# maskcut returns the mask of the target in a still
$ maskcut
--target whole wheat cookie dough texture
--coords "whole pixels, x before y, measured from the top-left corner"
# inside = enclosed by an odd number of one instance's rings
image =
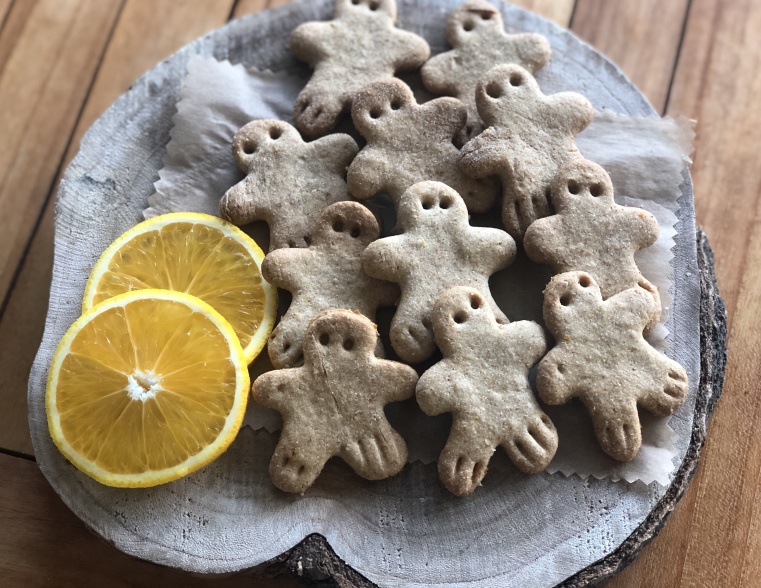
[[[515,241],[506,233],[498,229],[469,226],[467,207],[455,190],[439,182],[428,181],[415,184],[404,193],[399,204],[398,219],[402,234],[384,238],[370,244],[362,255],[362,266],[368,275],[401,284],[401,298],[391,324],[390,337],[393,348],[404,361],[414,363],[427,359],[435,349],[431,318],[431,313],[436,299],[445,291],[456,286],[468,286],[477,290],[500,322],[509,322],[491,296],[488,282],[489,276],[513,262],[516,251]]]
[[[462,4],[450,14],[446,29],[446,40],[454,49],[432,57],[421,69],[422,81],[426,88],[434,94],[454,96],[466,105],[468,114],[467,124],[460,138],[463,143],[483,131],[483,124],[478,113],[475,99],[477,84],[491,68],[501,64],[518,64],[532,74],[550,61],[551,47],[544,36],[534,33],[506,34],[499,10],[484,0],[475,0]]]
[[[575,397],[579,398],[590,413],[598,441],[604,452],[619,461],[629,461],[635,457],[641,447],[641,428],[637,410],[638,405],[658,416],[672,415],[684,402],[688,391],[686,371],[681,365],[654,349],[643,337],[643,331],[657,310],[651,293],[639,287],[628,289],[603,301],[600,289],[592,276],[585,272],[569,272],[553,277],[545,291],[543,312],[545,322],[558,344],[540,361],[537,372],[537,386],[540,399],[551,405],[564,404]]]
[[[291,35],[289,49],[299,59],[310,65],[314,70],[312,77],[297,98],[293,116],[296,126],[306,137],[313,138],[324,135],[334,127],[340,115],[349,109],[356,93],[363,87],[375,81],[393,76],[396,72],[417,69],[429,58],[430,48],[422,37],[395,27],[396,15],[396,4],[394,0],[336,0],[335,19],[328,22],[308,22],[297,27]]]
[[[581,158],[567,163],[560,169],[553,183],[551,200],[556,214],[536,221],[527,230],[524,239],[525,252],[533,261],[550,265],[558,274],[575,270],[587,272],[593,276],[604,299],[636,286],[644,288],[654,297],[656,307],[660,310],[660,299],[657,288],[643,277],[634,261],[634,253],[653,244],[657,239],[659,231],[658,223],[654,215],[642,209],[615,204],[612,182],[606,171],[596,163]],[[658,311],[648,329],[653,328],[661,316]]]
[[[355,98],[352,108],[352,117],[355,127],[367,140],[367,145],[362,149],[349,168],[347,179],[350,193],[357,199],[367,199],[381,192],[389,194],[396,207],[405,190],[419,181],[440,181],[455,189],[472,212],[485,212],[492,207],[498,195],[498,183],[491,178],[477,180],[469,177],[458,168],[459,151],[452,142],[454,137],[465,126],[466,112],[464,105],[454,98],[440,98],[418,105],[410,88],[400,80],[392,78],[366,86]]]
[[[266,372],[253,383],[252,394],[256,401],[281,413],[283,417],[282,433],[270,463],[270,475],[274,484],[283,491],[302,493],[314,483],[328,459],[337,455],[349,464],[358,475],[370,480],[379,480],[395,475],[405,466],[408,454],[406,442],[389,424],[383,409],[387,403],[412,398],[418,378],[415,370],[402,363],[376,358],[373,353],[378,335],[374,324],[367,317],[344,310],[336,310],[322,314],[309,324],[304,341],[304,363],[302,367]]]
[[[592,120],[593,110],[589,101],[580,94],[569,92],[544,95],[532,75],[519,65],[499,65],[490,70],[478,85],[476,99],[479,114],[488,128],[462,148],[460,164],[465,172],[476,179],[495,174],[500,175],[503,185],[503,202],[502,219],[507,231],[517,240],[521,240],[528,226],[538,218],[545,217],[550,213],[549,200],[551,184],[560,167],[570,160],[581,156],[574,139]]]
[[[531,390],[528,377],[529,370],[545,353],[547,345],[542,327],[533,321],[520,321],[507,324],[498,322],[486,301],[476,289],[458,287],[447,291],[437,299],[432,316],[432,323],[436,342],[445,357],[421,375],[416,391],[417,401],[425,413],[433,416],[446,412],[452,412],[452,427],[446,444],[438,460],[439,475],[445,486],[453,493],[460,496],[473,493],[486,474],[489,461],[497,446],[502,446],[516,466],[523,472],[534,473],[545,469],[555,454],[558,444],[558,434],[551,420],[541,409]]]
[[[270,226],[270,251],[286,247],[306,247],[311,242],[315,223],[324,209],[335,202],[350,200],[345,178],[347,168],[358,152],[358,145],[349,135],[335,134],[308,143],[303,140],[295,128],[283,121],[265,119],[251,122],[241,128],[234,138],[232,146],[233,156],[240,170],[247,174],[246,178],[228,190],[220,202],[220,216],[239,226],[258,220],[265,220]]]
[[[379,237],[381,231],[373,214],[361,204],[354,202],[338,202],[324,210],[317,223],[312,242],[308,248],[294,249],[280,249],[268,254],[262,264],[262,274],[267,281],[292,293],[293,297],[290,306],[270,336],[268,344],[269,357],[276,368],[292,367],[302,363],[304,334],[310,322],[322,312],[335,309],[356,310],[374,321],[378,306],[393,306],[398,299],[399,291],[395,284],[374,279],[364,273],[361,266],[361,255],[367,246]],[[383,350],[379,342],[379,354]]]

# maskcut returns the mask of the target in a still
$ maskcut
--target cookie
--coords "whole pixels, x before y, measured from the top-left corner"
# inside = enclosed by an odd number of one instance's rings
[[[268,354],[275,368],[292,367],[303,361],[302,347],[304,334],[309,323],[322,312],[334,309],[356,310],[374,321],[378,306],[393,306],[399,295],[397,285],[371,278],[362,271],[361,255],[367,246],[379,237],[380,229],[374,215],[361,204],[354,202],[338,202],[325,209],[317,222],[312,241],[308,248],[296,249],[280,249],[267,255],[262,264],[262,274],[267,281],[278,287],[289,291],[293,296],[290,306],[268,339]]]
[[[247,174],[246,178],[227,191],[220,203],[220,216],[239,226],[258,220],[265,220],[270,226],[270,251],[286,247],[305,247],[310,243],[315,222],[326,207],[334,202],[350,200],[345,179],[347,167],[359,151],[356,142],[346,134],[334,134],[312,142],[304,142],[296,129],[287,123],[276,120],[256,120],[242,127],[233,140],[232,149],[234,158],[240,170]]]
[[[534,220],[548,215],[550,211],[548,199],[553,178],[565,162],[581,156],[575,144],[575,135],[582,131],[592,119],[593,111],[590,102],[578,93],[566,92],[544,96],[532,75],[518,65],[500,65],[490,70],[478,85],[476,99],[479,115],[489,128],[466,144],[462,149],[460,163],[465,172],[476,179],[498,173],[502,179],[504,196],[502,218],[507,231],[517,240],[521,240],[527,228]]]
[[[419,36],[395,27],[396,5],[395,0],[336,0],[335,19],[328,22],[308,22],[297,27],[291,35],[289,49],[299,59],[310,65],[314,70],[312,77],[296,99],[293,117],[297,128],[306,136],[312,138],[324,135],[334,127],[340,115],[349,109],[356,93],[363,87],[375,81],[393,76],[395,72],[417,69],[428,59],[430,52],[427,42]]]
[[[491,68],[501,64],[517,64],[532,73],[549,63],[551,52],[550,45],[544,36],[534,33],[508,34],[504,31],[502,18],[499,11],[492,5],[482,0],[474,0],[461,5],[450,14],[446,30],[446,39],[453,49],[432,57],[421,69],[422,81],[426,88],[434,94],[454,96],[466,105],[468,114],[467,123],[461,138],[463,143],[483,131],[483,124],[478,114],[475,99],[477,84]]]
[[[447,291],[438,298],[432,314],[432,323],[436,342],[445,357],[421,375],[416,391],[417,401],[425,413],[433,416],[446,412],[452,412],[452,427],[446,444],[438,460],[438,469],[441,480],[452,493],[460,496],[472,493],[486,474],[488,463],[497,446],[502,446],[515,465],[523,472],[534,473],[545,469],[555,454],[558,443],[557,431],[548,416],[542,411],[533,395],[528,378],[528,371],[546,352],[546,341],[542,326],[528,320],[501,325],[479,292],[471,288],[459,287]]]
[[[516,247],[512,238],[503,231],[491,228],[473,227],[469,225],[467,207],[455,190],[439,182],[428,181],[415,184],[405,192],[400,201],[398,211],[398,221],[403,233],[372,242],[362,255],[362,266],[367,274],[375,278],[399,283],[401,287],[401,298],[391,324],[390,337],[393,348],[404,361],[411,363],[423,361],[431,355],[435,348],[431,314],[436,299],[445,291],[456,286],[468,286],[477,290],[500,322],[508,322],[490,294],[488,280],[490,275],[510,264],[515,257]]]
[[[498,187],[494,179],[476,180],[469,177],[458,168],[459,151],[452,143],[453,137],[464,127],[467,115],[464,105],[454,98],[439,98],[418,106],[410,88],[400,80],[391,78],[369,85],[356,95],[352,108],[352,119],[357,130],[367,139],[367,143],[349,167],[347,179],[350,193],[357,199],[369,198],[381,192],[388,193],[396,206],[405,190],[417,182],[430,180],[443,182],[456,190],[472,212],[484,212],[492,207],[498,194]]]
[[[621,206],[615,203],[612,183],[606,171],[596,163],[581,158],[565,164],[559,171],[553,183],[551,200],[556,214],[536,221],[528,228],[524,237],[524,247],[529,258],[536,262],[550,265],[558,273],[578,270],[590,273],[599,287],[604,299],[630,288],[639,286],[648,290],[655,300],[656,307],[660,310],[660,299],[657,288],[643,277],[634,260],[634,253],[656,242],[659,231],[658,222],[652,214],[639,208]],[[647,329],[654,327],[660,317],[658,312]]]
[[[643,329],[650,322],[657,308],[650,292],[638,287],[629,289],[603,300],[600,289],[592,276],[585,272],[569,272],[553,277],[545,291],[543,312],[545,322],[558,344],[538,363],[537,386],[540,399],[551,405],[563,404],[576,396],[581,400],[591,415],[598,441],[605,453],[620,461],[629,461],[635,457],[641,447],[641,431],[637,405],[658,416],[670,415],[684,403],[688,392],[687,375],[684,368],[649,345],[643,337]]]
[[[413,369],[401,363],[376,358],[373,353],[378,335],[374,324],[364,316],[344,310],[333,310],[320,315],[308,326],[304,342],[304,367],[266,372],[253,383],[252,394],[256,401],[281,413],[283,417],[282,431],[269,468],[271,479],[276,486],[286,492],[302,493],[314,483],[329,458],[339,456],[351,466],[358,475],[370,480],[379,480],[395,475],[405,466],[408,454],[406,443],[389,423],[384,413],[384,406],[391,402],[404,400],[413,397],[418,377]]]

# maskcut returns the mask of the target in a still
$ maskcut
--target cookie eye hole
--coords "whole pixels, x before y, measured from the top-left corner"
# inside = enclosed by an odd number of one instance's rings
[[[321,345],[326,346],[330,343],[330,337],[328,333],[322,333],[319,338],[319,341]]]
[[[369,7],[371,11],[376,11],[379,7],[380,6],[379,2],[375,1],[371,2],[370,1]]]
[[[354,347],[354,341],[352,338],[348,338],[344,340],[343,344],[343,348],[347,351],[351,351]]]
[[[351,0],[352,4],[355,5],[359,5],[360,1],[361,0]]]
[[[469,32],[473,30],[475,25],[473,21],[471,20],[467,20],[467,21],[463,23],[463,29],[467,32]]]
[[[523,76],[519,73],[514,73],[510,75],[509,82],[512,86],[517,87],[522,85],[523,81]]]
[[[591,281],[589,277],[585,275],[584,275],[579,278],[579,283],[582,287],[586,288],[590,286],[591,285]]]
[[[449,198],[445,198],[440,201],[439,206],[442,209],[447,209],[454,203]]]
[[[593,197],[597,197],[601,195],[602,193],[602,187],[598,184],[593,184],[590,188],[590,193]]]
[[[377,119],[381,116],[382,112],[380,109],[376,107],[370,110],[369,114],[372,119]]]
[[[470,304],[472,309],[479,309],[481,306],[483,301],[480,297],[476,295],[472,295],[470,298]]]
[[[576,195],[580,192],[580,187],[577,181],[572,180],[568,182],[568,189],[569,193]]]
[[[281,129],[277,128],[273,128],[269,130],[269,135],[271,139],[276,140],[280,138],[282,134],[282,133]]]
[[[402,107],[401,106],[401,101],[399,98],[395,98],[391,101],[390,106],[391,110],[397,110]]]
[[[565,366],[562,364],[557,364],[556,367],[558,373],[563,374],[565,371]]]
[[[290,350],[291,346],[291,343],[287,341],[283,343],[283,352],[287,352],[286,353]]]
[[[289,239],[287,242],[288,247],[291,248],[296,248],[296,243],[294,239]]]
[[[430,198],[425,198],[422,202],[422,206],[424,210],[429,210],[434,207],[435,202]]]
[[[564,294],[564,295],[560,297],[559,301],[562,306],[567,306],[570,304],[571,298],[569,294]]]
[[[353,226],[350,232],[350,236],[355,239],[361,236],[361,229],[358,225],[354,225],[356,226]]]
[[[312,241],[312,237],[309,235],[305,235],[303,238],[306,245],[309,246],[311,245]]]
[[[453,317],[454,322],[458,324],[460,324],[464,323],[467,319],[467,315],[463,312],[457,312]]]
[[[491,13],[483,12],[485,13],[481,13],[481,16],[482,20],[490,20],[492,17],[492,13]]]
[[[335,232],[342,232],[344,229],[344,223],[342,219],[340,218],[335,218],[332,224],[332,227]]]
[[[495,81],[488,84],[486,88],[486,92],[488,96],[494,99],[499,99],[503,94],[502,88],[499,83]]]
[[[243,152],[248,155],[251,155],[255,153],[256,149],[256,144],[250,141],[248,141],[243,144]]]

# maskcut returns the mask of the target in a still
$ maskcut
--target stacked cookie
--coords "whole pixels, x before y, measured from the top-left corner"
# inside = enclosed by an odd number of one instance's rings
[[[293,302],[270,338],[267,351],[276,370],[260,376],[253,385],[254,399],[283,413],[283,431],[269,468],[274,484],[287,492],[303,492],[315,481],[329,457],[338,455],[365,479],[381,479],[398,473],[407,461],[407,445],[385,418],[384,404],[414,396],[426,414],[452,413],[452,429],[438,462],[442,483],[457,496],[472,493],[485,476],[492,453],[501,445],[519,469],[529,474],[546,469],[559,444],[557,431],[534,397],[527,374],[538,361],[537,388],[542,401],[558,405],[578,396],[590,412],[601,448],[617,460],[632,460],[642,443],[637,405],[661,416],[673,413],[687,397],[686,370],[650,346],[643,337],[660,319],[659,291],[640,274],[633,253],[652,244],[659,234],[656,219],[644,210],[616,205],[608,173],[579,153],[574,139],[593,119],[591,103],[577,93],[543,94],[532,74],[550,60],[550,45],[538,34],[506,35],[499,12],[486,2],[470,1],[451,13],[446,34],[453,49],[431,59],[424,39],[396,28],[394,0],[337,0],[334,21],[300,25],[291,36],[291,51],[316,71],[296,101],[293,127],[279,120],[249,122],[234,138],[233,155],[246,178],[223,196],[220,214],[238,225],[261,219],[270,224],[271,249],[261,268],[266,280],[293,293]],[[550,351],[543,327],[529,320],[511,323],[490,294],[488,278],[514,260],[518,242],[533,261],[551,266],[557,272],[544,293],[544,323],[557,341]],[[444,357],[420,376],[405,363],[386,360],[373,320],[380,306],[396,306],[389,337],[394,351],[407,364],[423,362],[438,348]],[[398,221],[393,235],[381,238],[377,219],[360,201],[382,193],[391,197]],[[419,67],[427,90],[448,95],[418,105],[410,88],[393,74]],[[501,180],[503,230],[469,225],[469,213],[489,211],[498,199]],[[361,150],[348,134],[329,134],[345,111],[367,143]]]

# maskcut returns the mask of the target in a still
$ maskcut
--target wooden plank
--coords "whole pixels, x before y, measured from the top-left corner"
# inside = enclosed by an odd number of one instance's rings
[[[15,39],[0,76],[0,127],[3,131],[3,140],[0,146],[0,244],[0,306],[5,298],[22,255],[49,191],[94,72],[120,6],[119,2],[103,2],[99,0],[41,0],[33,4],[27,19],[19,21],[12,12],[2,33]],[[29,10],[25,2],[18,2],[13,6],[23,6],[18,10]],[[23,27],[20,32],[15,28],[17,24]]]
[[[6,16],[11,6],[12,0],[0,0],[0,31],[4,24]]]
[[[635,2],[611,2],[607,0],[577,0],[571,28],[575,33],[613,60],[648,98],[656,111],[663,113],[673,73],[689,0],[672,0],[665,2],[658,0],[642,0]]]
[[[216,578],[208,579],[138,560],[120,552],[91,533],[79,519],[62,503],[33,462],[0,454],[0,574],[4,586],[44,587],[54,585],[58,586],[97,587],[104,586],[210,588],[263,588],[274,585],[290,588],[296,588],[303,585],[291,576],[281,576],[274,580],[255,580],[245,573],[222,579]]]
[[[182,0],[163,0],[147,3],[140,0],[128,0],[120,16],[102,63],[64,159],[63,170],[75,153],[82,135],[109,104],[127,89],[138,76],[157,62],[204,33],[225,24],[234,0]],[[27,425],[26,388],[29,372],[43,333],[51,272],[54,199],[50,198],[21,270],[15,287],[8,299],[6,311],[0,319],[0,371],[8,376],[0,390],[0,400],[7,409],[0,412],[0,447],[28,454],[33,453]],[[27,167],[26,172],[33,176],[37,172]],[[16,220],[18,213],[14,211],[12,216],[5,216]]]
[[[10,54],[24,30],[32,12],[36,5],[36,0],[24,2],[13,2],[7,1],[0,10],[6,11],[0,14],[0,76],[2,73],[5,65]]]
[[[268,0],[237,0],[237,1],[233,10],[233,18],[238,18],[245,15],[255,13],[265,9],[268,7]]]

